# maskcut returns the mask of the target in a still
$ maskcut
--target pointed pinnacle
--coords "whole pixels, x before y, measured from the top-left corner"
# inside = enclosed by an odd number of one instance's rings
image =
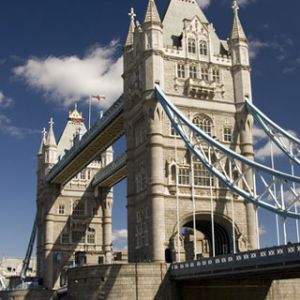
[[[153,23],[157,23],[161,24],[161,20],[158,12],[157,7],[154,0],[149,0],[149,1],[145,17],[144,22],[145,23],[149,23],[147,22]]]

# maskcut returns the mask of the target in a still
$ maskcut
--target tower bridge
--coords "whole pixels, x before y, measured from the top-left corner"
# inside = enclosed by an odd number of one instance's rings
[[[287,219],[294,218],[299,241],[299,178],[297,174],[299,163],[299,141],[269,119],[252,104],[252,98],[248,41],[239,18],[237,1],[233,1],[233,26],[228,40],[221,40],[195,1],[170,0],[162,21],[154,0],[149,0],[143,24],[136,21],[134,10],[130,14],[129,30],[124,47],[124,93],[88,132],[85,128],[82,117],[76,108],[70,115],[64,132],[57,144],[51,121],[48,135],[44,134],[38,155],[37,234],[38,275],[49,290],[57,288],[67,266],[78,253],[84,256],[84,264],[92,266],[69,270],[69,293],[76,299],[117,299],[176,299],[177,288],[170,282],[190,280],[199,285],[199,280],[220,278],[269,275],[269,279],[298,278],[300,269],[299,260],[299,244],[288,244]],[[127,177],[128,265],[112,265],[112,227],[113,185]],[[270,136],[271,150],[274,143],[282,150],[291,168],[290,172],[275,169],[273,153],[270,166],[256,162],[253,147],[253,133],[254,120]],[[258,210],[262,208],[271,211],[276,217],[278,247],[260,250]],[[126,139],[126,152],[114,161],[111,145],[123,134]],[[133,293],[123,284],[123,279],[135,288]],[[298,288],[294,300],[300,295]],[[143,292],[143,298],[137,297]]]

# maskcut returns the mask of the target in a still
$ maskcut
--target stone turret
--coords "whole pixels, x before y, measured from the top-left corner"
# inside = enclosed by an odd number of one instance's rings
[[[239,8],[236,0],[233,3],[234,16],[232,29],[229,44],[232,57],[233,70],[235,91],[235,97],[236,103],[240,103],[244,102],[245,97],[252,99],[251,84],[250,73],[249,48],[248,41],[241,23],[238,13]]]
[[[49,124],[49,130],[46,141],[45,146],[45,162],[49,169],[50,168],[57,162],[57,145],[53,128],[54,123],[52,118],[51,117]]]
[[[239,131],[240,145],[242,155],[251,160],[254,160],[253,140],[252,136],[253,126],[253,117],[245,111],[242,104],[244,103],[246,98],[252,101],[251,78],[250,72],[249,51],[249,47],[247,38],[238,15],[239,7],[237,1],[233,0],[233,5],[234,19],[229,44],[232,56],[234,88],[235,94],[235,100],[237,104],[238,111],[237,118],[238,126],[240,127]],[[248,247],[251,249],[256,249],[258,245],[257,242],[258,241],[257,237],[258,233],[256,229],[256,219],[255,210],[252,204],[246,203],[247,219],[248,241]],[[246,166],[242,166],[248,185],[252,187],[254,185],[252,172],[245,170]]]

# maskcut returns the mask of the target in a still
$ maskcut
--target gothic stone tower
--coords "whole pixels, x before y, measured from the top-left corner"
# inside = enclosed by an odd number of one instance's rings
[[[37,276],[43,279],[44,285],[50,289],[58,287],[60,283],[60,277],[68,265],[73,264],[75,260],[75,254],[80,253],[85,264],[92,264],[103,263],[110,259],[111,251],[111,217],[112,195],[111,191],[101,191],[95,194],[90,185],[91,181],[99,169],[112,161],[112,150],[109,149],[101,155],[98,160],[93,162],[68,182],[61,186],[47,183],[45,179],[49,171],[80,138],[86,131],[82,116],[75,107],[74,111],[69,113],[68,121],[57,144],[53,129],[53,123],[51,119],[49,132],[47,136],[45,130],[38,156],[37,211],[38,236],[37,241]]]
[[[176,174],[178,174],[179,218],[181,227],[192,227],[192,200],[191,163],[194,169],[194,193],[196,208],[197,231],[201,231],[211,248],[212,231],[210,229],[210,184],[209,174],[202,164],[194,159],[180,139],[174,137],[175,133],[154,94],[154,87],[157,82],[171,101],[198,126],[228,147],[252,159],[253,155],[252,134],[252,121],[242,109],[245,97],[251,98],[251,88],[248,43],[239,19],[237,4],[234,0],[234,20],[231,34],[228,40],[220,40],[215,32],[213,25],[208,21],[195,0],[171,0],[162,21],[154,0],[150,0],[143,23],[135,22],[135,15],[132,9],[129,31],[124,48],[124,85],[125,131],[127,140],[128,174],[128,239],[129,261],[133,262],[146,261],[154,262],[175,260],[183,249],[183,245],[176,244],[177,224],[176,211]],[[214,178],[213,183],[213,201],[215,221],[216,255],[233,251],[233,243],[240,250],[255,248],[257,244],[256,217],[254,209],[239,197],[231,193]],[[231,227],[235,230],[236,242],[232,239]],[[246,175],[251,185],[251,174]],[[205,253],[199,248],[199,256]],[[232,227],[232,219],[236,221]]]

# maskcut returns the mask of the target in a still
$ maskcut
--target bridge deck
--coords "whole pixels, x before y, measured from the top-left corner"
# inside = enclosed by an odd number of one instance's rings
[[[63,184],[72,178],[85,167],[90,163],[102,152],[117,140],[123,133],[123,99],[121,97],[110,107],[104,115],[82,138],[80,142],[75,145],[70,150],[50,171],[46,178],[47,182]]]
[[[127,166],[126,162],[127,158],[126,154],[123,154],[111,163],[99,171],[96,175],[92,183],[93,187],[97,186],[110,188],[126,177],[127,177]]]
[[[291,245],[268,248],[233,254],[219,256],[212,258],[204,258],[199,260],[172,264],[170,270],[172,280],[178,281],[183,280],[212,279],[233,277],[244,278],[248,278],[251,276],[273,279],[294,278],[300,277],[300,244],[291,244]]]

